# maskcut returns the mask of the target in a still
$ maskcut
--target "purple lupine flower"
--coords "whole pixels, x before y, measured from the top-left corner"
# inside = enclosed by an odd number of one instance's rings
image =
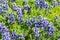
[[[18,8],[18,12],[20,13],[21,16],[23,13],[23,9],[22,8]]]
[[[60,40],[60,38],[57,39]]]
[[[43,27],[43,19],[45,19],[41,16],[38,16],[38,20],[40,28],[41,27]]]
[[[52,22],[50,22],[48,26],[49,27],[49,31],[53,32],[54,30],[54,26]]]
[[[49,23],[47,19],[45,17],[43,20],[43,25],[45,28],[48,24]]]
[[[49,3],[45,2],[44,7],[47,11],[49,8],[48,4]]]
[[[51,37],[53,32],[49,31],[48,33],[49,37],[50,35]]]
[[[24,21],[22,17],[19,19],[19,22],[23,23],[23,21]]]
[[[56,6],[57,3],[56,0],[52,0],[52,3],[53,7]]]
[[[18,10],[17,15],[17,17],[20,19],[22,16],[22,12],[21,14]]]
[[[2,33],[2,40],[10,40],[10,34],[7,28],[1,23],[0,24],[0,30]]]
[[[31,21],[34,22],[35,22],[36,18],[36,16],[33,16]]]
[[[59,18],[57,14],[55,17],[55,19],[58,19]]]
[[[31,26],[32,24],[31,20],[29,19],[31,18],[28,18],[25,23],[26,24]]]
[[[11,2],[15,2],[15,0],[8,0]]]
[[[25,21],[27,21],[27,25],[30,21],[30,18],[29,18]]]
[[[48,26],[49,27],[48,31],[48,35],[52,36],[51,35],[53,34],[54,30],[54,26],[52,22],[50,22]]]
[[[39,26],[42,28],[43,27],[43,23],[41,22],[39,22]]]
[[[58,5],[60,5],[60,0],[58,0]]]
[[[0,3],[2,3],[6,0],[0,0]]]
[[[1,22],[0,25],[0,30],[4,32],[5,30],[7,33],[8,30]]]
[[[13,39],[17,38],[17,35],[15,30],[13,30],[11,35]]]
[[[42,19],[41,18],[41,16],[38,16],[38,20]]]
[[[17,16],[18,18],[22,17],[22,12],[23,14],[22,9],[23,8],[19,8],[17,11]]]
[[[25,5],[24,7],[28,12],[29,14],[30,10],[30,6],[29,5]]]
[[[12,12],[11,12],[8,14],[9,18],[10,23],[11,22],[15,22],[15,20],[14,16]]]
[[[0,6],[0,14],[2,12],[2,8]]]
[[[39,23],[36,19],[34,25],[35,23],[35,27],[38,27],[39,25]]]
[[[3,32],[2,35],[2,40],[10,40],[10,36],[9,32]]]
[[[37,27],[35,27],[33,28],[34,32],[34,36],[37,38],[39,38],[39,32]]]
[[[14,3],[12,6],[13,10],[17,10],[18,8],[18,6]]]
[[[39,3],[44,3],[44,0],[38,0],[41,2]]]
[[[59,16],[57,14],[55,17],[56,22],[57,21],[59,20]]]
[[[4,10],[8,10],[8,3],[6,1],[5,5],[2,6],[3,11]]]
[[[24,34],[20,34],[19,36],[21,39],[24,38]]]
[[[43,28],[41,27],[43,27],[43,22],[39,22],[39,27]]]
[[[38,15],[38,22],[42,22],[44,18],[40,15],[39,17]]]
[[[40,3],[39,0],[35,0],[35,5],[38,9],[40,7]]]
[[[22,8],[19,8],[17,12],[17,15],[19,22],[23,22],[22,13],[23,13]]]
[[[60,40],[60,35],[59,33],[57,40]]]
[[[41,5],[43,6],[41,7],[44,7],[45,1],[43,0],[39,0]]]

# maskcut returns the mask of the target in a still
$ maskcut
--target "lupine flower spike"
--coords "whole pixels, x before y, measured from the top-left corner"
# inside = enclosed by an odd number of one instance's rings
[[[39,32],[37,27],[35,27],[33,28],[34,32],[34,36],[37,38],[39,38],[40,37]]]
[[[30,6],[28,4],[23,7],[28,11],[27,13],[31,12],[30,11]]]
[[[48,34],[49,36],[53,36],[52,35],[54,31],[54,26],[52,22],[50,22],[48,26],[49,27]]]
[[[0,13],[1,13],[3,9],[0,7]]]
[[[40,1],[40,5],[43,5],[40,7],[44,7],[45,1],[43,0],[38,0]]]
[[[2,6],[3,11],[4,10],[8,10],[8,4],[7,1],[4,6]]]
[[[49,8],[48,4],[49,3],[45,2],[44,7],[47,11]]]
[[[60,0],[58,0],[58,5],[60,5]]]
[[[33,16],[31,20],[33,22],[35,22],[36,18],[36,16]]]
[[[15,2],[17,0],[8,0],[11,2]]]
[[[49,23],[47,19],[45,17],[43,20],[43,25],[45,28],[48,24]]]
[[[52,3],[53,7],[57,5],[57,4],[56,0],[52,0]]]
[[[40,8],[40,4],[39,0],[35,0],[35,4],[36,8]]]
[[[4,1],[5,0],[0,0],[0,3],[3,3]]]
[[[10,24],[11,22],[15,22],[15,20],[14,16],[12,12],[11,11],[8,15],[9,20]]]
[[[17,10],[17,14],[18,20],[19,22],[23,22],[22,14],[23,12],[22,13],[22,8],[20,8]]]
[[[32,25],[32,23],[30,19],[31,18],[28,18],[25,23],[30,26]]]
[[[24,34],[20,34],[19,36],[21,39],[24,38]]]
[[[5,27],[1,22],[0,25],[0,32],[2,32],[2,40],[10,40],[10,34],[7,28],[6,29],[6,25]]]
[[[39,23],[36,19],[35,21],[35,27],[38,27],[39,25]]]
[[[18,8],[16,4],[14,3],[12,6],[13,10],[17,10]]]
[[[17,37],[16,31],[14,30],[13,30],[11,35],[13,39],[16,39]]]

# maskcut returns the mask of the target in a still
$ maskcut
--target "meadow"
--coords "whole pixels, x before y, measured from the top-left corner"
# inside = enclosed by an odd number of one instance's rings
[[[0,40],[60,40],[60,0],[0,0]]]

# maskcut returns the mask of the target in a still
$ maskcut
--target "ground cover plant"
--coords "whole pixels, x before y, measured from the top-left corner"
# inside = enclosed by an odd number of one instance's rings
[[[0,40],[60,40],[60,0],[0,0]]]

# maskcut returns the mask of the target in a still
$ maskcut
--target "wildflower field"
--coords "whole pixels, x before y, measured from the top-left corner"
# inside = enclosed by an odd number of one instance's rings
[[[60,0],[0,0],[0,40],[60,40]]]

